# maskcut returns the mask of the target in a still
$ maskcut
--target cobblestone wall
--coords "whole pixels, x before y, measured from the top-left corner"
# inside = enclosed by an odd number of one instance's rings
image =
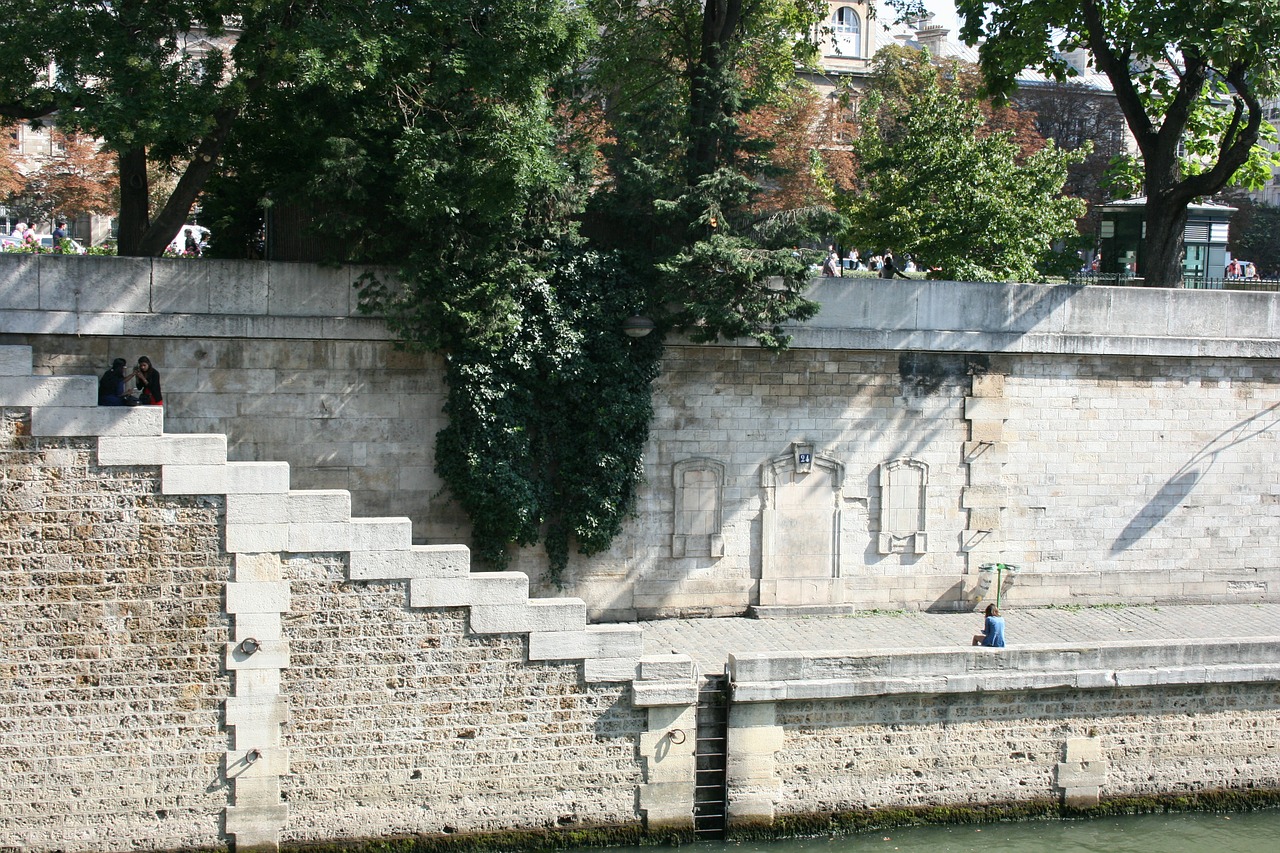
[[[777,774],[782,783],[777,812],[802,814],[890,807],[976,804],[1058,798],[1068,739],[1096,739],[1100,752],[1101,796],[1116,797],[1241,788],[1280,790],[1280,690],[1274,683],[1112,690],[953,694],[945,696],[899,696],[831,702],[789,702],[778,706],[778,724],[784,728],[783,747],[777,754]]]
[[[349,554],[294,553],[281,564],[284,609],[279,641],[246,596],[279,592],[273,583],[248,581],[254,560],[225,552],[227,498],[161,494],[176,487],[179,466],[98,465],[99,438],[32,437],[29,409],[5,409],[0,437],[0,743],[0,850],[65,850],[215,848],[228,844],[228,834],[274,837],[275,827],[251,824],[254,808],[286,814],[259,795],[259,763],[280,774],[281,798],[290,810],[280,840],[328,841],[402,834],[634,824],[641,766],[636,750],[648,713],[632,707],[624,678],[584,679],[583,657],[604,658],[603,666],[635,671],[635,659],[623,660],[632,631],[588,632],[580,607],[525,605],[523,576],[487,574],[500,591],[462,577],[451,583],[436,577],[444,568],[438,551],[392,551],[408,561],[418,552],[427,563],[404,570],[428,586],[413,595],[473,599],[482,607],[410,607],[408,581],[349,581]],[[543,627],[537,661],[530,662],[530,628],[471,628],[477,608]],[[281,737],[271,737],[274,711],[256,723],[249,708],[275,706],[246,688],[279,680]],[[253,632],[283,667],[246,669],[246,654],[236,642]],[[320,513],[330,493],[317,493],[308,511]],[[235,831],[228,818],[235,769]],[[236,626],[227,614],[234,585]],[[304,504],[311,492],[282,494]]]
[[[465,609],[406,610],[402,584],[347,582],[344,562],[309,555],[285,561],[294,606],[285,626],[291,649],[291,667],[282,673],[282,691],[293,709],[282,740],[290,750],[291,773],[281,787],[292,816],[281,840],[317,840],[384,835],[635,823],[635,789],[640,781],[636,739],[645,726],[644,711],[633,709],[623,684],[583,686],[580,662],[528,664],[526,637],[508,634],[468,635]]]
[[[221,723],[221,702],[230,688],[221,660],[229,625],[221,604],[229,559],[219,551],[221,499],[161,497],[154,469],[98,468],[95,440],[30,438],[25,411],[6,410],[0,440],[0,706],[0,849],[103,850],[218,845],[221,815],[227,799],[220,766],[227,738]]]

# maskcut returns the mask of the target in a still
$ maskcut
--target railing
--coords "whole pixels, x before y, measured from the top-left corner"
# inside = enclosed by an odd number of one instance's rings
[[[1263,279],[1255,278],[1251,279],[1233,278],[1189,278],[1184,280],[1183,288],[1192,289],[1204,289],[1272,292],[1280,291],[1280,279]]]
[[[1242,291],[1275,292],[1280,291],[1280,279],[1205,278],[1189,277],[1183,280],[1180,286],[1185,289],[1227,290]],[[1146,287],[1144,277],[1123,274],[1097,273],[1075,273],[1067,279],[1070,284],[1085,285],[1132,287]]]

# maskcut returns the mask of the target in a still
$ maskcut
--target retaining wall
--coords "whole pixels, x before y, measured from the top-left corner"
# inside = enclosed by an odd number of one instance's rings
[[[1208,641],[1140,646],[1106,642],[1082,646],[1029,646],[996,650],[881,651],[874,653],[751,654],[733,656],[729,671],[734,687],[730,734],[729,793],[731,816],[739,825],[770,824],[778,817],[907,808],[969,806],[1036,801],[1089,808],[1104,799],[1237,790],[1273,791],[1280,787],[1280,670],[1273,657],[1278,637],[1246,641]]]
[[[407,517],[353,518],[348,491],[292,489],[285,463],[228,462],[226,436],[166,434],[162,407],[98,408],[95,378],[33,376],[29,347],[0,347],[0,401],[4,407],[0,589],[3,689],[0,699],[0,784],[7,806],[0,814],[0,848],[52,850],[215,848],[233,838],[237,848],[395,834],[633,823],[640,772],[634,753],[647,720],[624,699],[624,683],[636,677],[641,645],[638,627],[588,626],[580,599],[529,600],[527,576],[517,573],[471,575],[465,546],[414,546]]]
[[[693,346],[671,341],[654,388],[655,415],[637,512],[607,553],[572,560],[563,592],[540,582],[546,559],[538,549],[521,549],[512,560],[542,594],[579,596],[596,622],[650,617],[878,608],[971,609],[994,597],[993,577],[980,568],[1002,562],[1019,568],[1000,577],[1012,604],[1274,600],[1280,588],[1272,555],[1280,541],[1280,487],[1272,482],[1280,408],[1280,303],[1275,294],[859,279],[816,281],[812,295],[824,306],[816,318],[794,328],[794,348],[778,355],[744,345]],[[0,342],[31,345],[38,374],[98,374],[116,356],[150,355],[165,376],[167,431],[226,434],[229,460],[289,462],[294,487],[347,490],[357,514],[407,516],[418,544],[467,541],[467,522],[433,471],[433,437],[443,425],[443,374],[436,358],[398,353],[380,320],[358,315],[352,284],[363,270],[246,262],[0,255]]]
[[[640,627],[589,624],[580,598],[532,599],[523,573],[472,573],[463,546],[415,545],[407,517],[353,517],[349,491],[292,489],[287,463],[228,461],[226,436],[165,433],[163,407],[97,408],[94,376],[33,376],[29,347],[0,347],[0,792],[0,850],[276,849],[281,843],[587,827],[691,830],[694,821],[697,670],[682,653],[643,657]],[[1135,792],[1278,791],[1280,755],[1275,637],[1249,641],[1006,649],[955,649],[859,655],[832,653],[731,656],[732,703],[729,738],[730,828],[769,824],[783,814],[1003,799],[1087,802]]]

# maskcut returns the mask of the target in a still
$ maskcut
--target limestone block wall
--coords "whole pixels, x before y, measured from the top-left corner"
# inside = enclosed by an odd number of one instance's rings
[[[37,375],[100,375],[115,357],[149,356],[161,372],[166,401],[165,430],[174,433],[225,433],[231,460],[288,462],[294,488],[349,490],[357,514],[410,516],[418,542],[465,542],[466,519],[441,492],[442,484],[433,469],[434,434],[443,426],[444,380],[437,358],[397,351],[382,321],[359,314],[354,283],[365,269],[241,261],[0,255],[0,343],[31,345]]]
[[[731,821],[740,826],[772,822],[782,815],[1041,800],[1085,806],[1104,799],[1225,790],[1276,790],[1280,785],[1280,684],[1272,639],[1244,642],[1205,642],[1158,648],[1103,644],[1086,648],[955,649],[873,655],[747,655],[734,658],[735,709],[730,736],[738,745],[729,776]]]
[[[633,823],[642,771],[635,749],[649,722],[627,699],[641,657],[638,627],[588,625],[583,601],[529,599],[527,577],[517,573],[471,574],[465,546],[415,546],[407,517],[353,518],[346,490],[293,490],[285,463],[228,461],[226,436],[164,433],[163,407],[97,408],[95,378],[33,376],[29,347],[0,347],[0,394],[5,430],[1,443],[0,671],[5,675],[0,712],[0,787],[7,795],[0,817],[0,847],[45,850],[151,849],[277,846],[282,840],[317,841],[405,834]]]
[[[540,582],[547,560],[539,549],[520,550],[513,561],[539,595],[580,597],[593,621],[743,613],[754,607],[974,609],[999,595],[1016,605],[1271,600],[1280,594],[1280,571],[1268,557],[1277,547],[1276,417],[1280,401],[1280,297],[1270,294],[977,283],[820,280],[812,288],[822,313],[794,329],[793,349],[777,355],[735,342],[707,347],[670,340],[654,395],[655,414],[636,514],[608,552],[571,561],[564,590]],[[409,517],[416,543],[466,542],[467,522],[433,471],[434,436],[443,425],[444,385],[438,360],[397,352],[379,319],[359,316],[351,284],[361,270],[320,269],[309,265],[0,255],[0,343],[29,345],[41,376],[96,376],[114,356],[151,355],[165,376],[167,432],[224,434],[232,462],[288,462],[293,488],[348,491],[356,515]],[[1018,567],[998,577],[981,569],[995,562]]]
[[[750,348],[671,348],[655,391],[657,415],[646,464],[647,482],[636,517],[610,553],[572,564],[568,589],[600,612],[618,617],[737,613],[762,602],[771,560],[787,571],[808,546],[829,548],[828,582],[796,593],[791,604],[842,604],[862,608],[973,608],[996,598],[993,576],[979,569],[996,561],[1018,567],[1001,575],[1003,601],[1020,606],[1072,603],[1272,600],[1280,591],[1273,555],[1280,546],[1280,490],[1267,473],[1280,465],[1280,363],[1272,359],[1051,355],[1035,356],[877,353],[799,348],[777,355]],[[800,446],[810,446],[817,464],[840,465],[843,480],[788,543],[770,542],[764,530],[770,492],[761,473]],[[722,464],[721,553],[673,554],[670,536],[680,498],[672,473],[684,459],[709,458]],[[920,509],[926,535],[886,554],[882,546],[888,493],[880,475],[885,465],[903,459],[928,470]],[[840,518],[836,544],[830,547],[820,513]],[[829,477],[820,470],[794,475],[788,459],[787,474],[800,482]],[[537,573],[536,555],[528,553],[519,568]]]

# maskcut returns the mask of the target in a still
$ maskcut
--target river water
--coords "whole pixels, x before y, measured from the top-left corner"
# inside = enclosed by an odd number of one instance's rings
[[[1072,820],[1052,820],[938,827],[912,827],[842,836],[793,839],[765,842],[700,843],[689,849],[698,853],[1088,853],[1278,853],[1280,849],[1280,809],[1244,813],[1194,813],[1130,816]],[[621,848],[629,853],[653,853],[654,848]],[[619,848],[613,848],[607,853],[618,853]]]

